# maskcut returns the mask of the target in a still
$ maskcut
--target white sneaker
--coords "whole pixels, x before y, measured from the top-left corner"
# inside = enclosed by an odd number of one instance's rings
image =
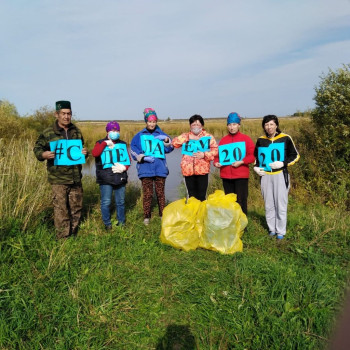
[[[145,218],[144,221],[144,225],[147,225],[145,226],[149,225],[150,221],[150,219],[149,218]]]

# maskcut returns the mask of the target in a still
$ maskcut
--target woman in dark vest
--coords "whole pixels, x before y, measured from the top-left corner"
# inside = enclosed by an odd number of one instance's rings
[[[125,192],[127,180],[127,171],[130,165],[130,158],[127,149],[126,142],[120,140],[120,127],[117,121],[111,121],[106,126],[107,136],[103,139],[97,141],[91,154],[95,157],[96,169],[96,181],[100,187],[102,220],[103,220],[106,230],[112,230],[110,207],[112,199],[112,193],[114,192],[116,211],[116,216],[119,226],[125,224]]]

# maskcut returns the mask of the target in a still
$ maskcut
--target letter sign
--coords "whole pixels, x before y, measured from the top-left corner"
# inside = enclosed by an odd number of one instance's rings
[[[63,139],[58,140],[50,142],[50,150],[55,153],[54,165],[61,166],[65,166],[76,165],[85,163],[85,157],[82,153],[83,146],[82,145],[82,140],[78,139],[69,140]]]
[[[121,143],[117,143],[116,145],[115,143],[113,149],[108,148],[110,147],[105,147],[105,148],[101,154],[101,160],[103,167],[103,169],[111,168],[114,164],[115,163],[119,163],[125,165],[131,165],[130,160],[126,144]]]

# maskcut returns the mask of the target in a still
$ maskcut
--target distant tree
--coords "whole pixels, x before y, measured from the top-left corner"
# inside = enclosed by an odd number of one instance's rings
[[[6,100],[0,100],[0,117],[9,118],[9,117],[13,117],[18,118],[19,116],[19,115],[15,106],[15,105]]]
[[[350,63],[335,71],[329,70],[328,74],[322,74],[319,86],[315,88],[316,95],[314,97],[316,106],[312,113],[312,121],[315,126],[315,130],[318,135],[323,141],[323,145],[334,154],[337,166],[341,166],[349,169],[350,153]]]
[[[37,131],[35,132],[40,132],[42,131],[53,124],[56,119],[55,116],[55,110],[46,106],[40,108],[34,112],[34,114],[27,117],[23,118],[23,122],[24,122],[26,127],[30,129]]]
[[[15,105],[6,100],[0,100],[0,139],[8,139],[14,136],[14,132],[19,133],[21,128],[20,118]]]

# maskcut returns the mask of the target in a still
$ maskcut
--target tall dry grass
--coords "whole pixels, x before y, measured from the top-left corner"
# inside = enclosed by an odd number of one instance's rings
[[[85,121],[83,122],[77,122],[77,124],[83,133],[86,144],[88,148],[92,148],[97,140],[104,138],[106,134],[105,130],[106,122],[91,122]],[[186,120],[173,120],[169,121],[159,121],[158,125],[163,131],[171,136],[176,136],[182,133],[189,131],[189,122]],[[134,135],[145,127],[145,123],[142,121],[122,121],[119,122],[121,129],[121,139],[129,143],[130,143]],[[243,119],[241,125],[241,132],[242,132],[250,136],[255,143],[257,138],[263,134],[263,130],[261,124],[262,119]],[[220,119],[211,119],[205,120],[205,124],[204,128],[218,140],[227,134],[226,118],[222,118]],[[305,118],[293,117],[280,118],[281,130],[291,135],[292,136],[300,132],[300,123],[305,120]]]
[[[11,139],[5,142],[4,139],[0,139],[0,215],[1,219],[0,224],[0,229],[3,229],[13,220],[20,222],[22,228],[24,229],[39,219],[40,214],[48,207],[51,200],[50,191],[46,176],[45,164],[37,161],[32,151],[34,143],[34,139],[20,140]]]
[[[88,148],[92,148],[95,144],[96,141],[106,136],[106,122],[91,122],[85,121],[76,123],[83,133],[86,144]],[[129,144],[135,135],[145,127],[145,123],[142,121],[120,121],[120,138]],[[189,125],[188,120],[172,120],[168,121],[159,121],[158,125],[163,131],[171,136],[176,136],[188,131],[189,131]],[[263,134],[263,130],[261,126],[262,118],[258,119],[243,119],[241,125],[241,132],[250,136],[255,143],[257,138]],[[227,134],[226,118],[222,118],[220,119],[211,119],[205,120],[204,129],[213,135],[214,135],[216,139],[220,139]],[[282,131],[285,132],[293,137],[300,132],[300,127],[301,123],[305,122],[306,118],[294,117],[287,117],[283,118],[280,118],[280,126]]]

